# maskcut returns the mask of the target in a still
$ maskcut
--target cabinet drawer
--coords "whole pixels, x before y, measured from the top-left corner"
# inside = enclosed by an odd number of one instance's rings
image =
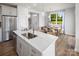
[[[31,49],[31,53],[36,54],[37,54],[37,51],[35,49]]]
[[[40,56],[41,54],[37,49],[33,48],[31,48],[30,55],[33,56]]]

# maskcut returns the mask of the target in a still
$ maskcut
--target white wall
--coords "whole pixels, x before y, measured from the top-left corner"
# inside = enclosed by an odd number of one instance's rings
[[[32,3],[31,8],[32,6],[32,8],[38,11],[44,12],[51,11],[61,10],[69,8],[75,6],[75,3],[40,3],[35,5],[37,6],[35,8]],[[38,8],[38,6],[39,6],[39,7]]]
[[[33,11],[36,12],[37,9],[37,14],[40,9],[43,11],[50,11],[50,8],[52,8],[51,10],[53,11],[53,9],[55,9],[55,10],[59,10],[59,7],[60,9],[65,9],[65,8],[68,8],[74,6],[74,4],[39,4],[35,8],[32,8],[33,6],[32,5],[26,5],[26,4],[18,4],[18,6],[17,6],[17,11],[18,13],[17,13],[17,18],[18,19],[17,22],[19,22],[17,23],[18,25],[17,25],[17,29],[28,28],[28,13],[30,10],[31,12]],[[46,16],[44,12],[39,12],[39,27],[41,27],[47,25],[47,21],[45,17],[47,16],[47,15]],[[41,6],[40,8],[38,6]],[[57,6],[54,8],[54,6]],[[42,9],[44,9],[44,10],[42,10]],[[43,8],[41,9],[41,8]],[[42,6],[41,5],[42,5]],[[53,7],[52,6],[53,6]],[[30,8],[31,8],[31,9]],[[38,9],[39,9],[39,10]],[[35,11],[34,10],[35,10]]]
[[[25,7],[21,5],[18,5],[17,8],[17,29],[20,30],[24,28],[28,28],[28,8]]]
[[[48,19],[49,12],[40,12],[39,15],[39,27],[46,26],[48,26],[49,17]]]
[[[75,35],[75,7],[70,8],[66,9],[64,14],[65,18],[65,22],[64,20],[65,24],[65,34],[74,35]]]
[[[49,5],[51,6],[47,5],[44,9],[44,11],[54,11],[61,10],[73,7],[74,6],[76,5],[73,3],[54,3],[52,4]]]
[[[79,39],[79,31],[78,33],[79,29],[79,4],[76,4],[75,9],[76,21],[75,25],[76,24],[75,28],[76,26],[76,32],[75,30],[76,34],[76,39]]]
[[[40,12],[39,15],[39,27],[45,26],[45,13],[44,12]]]
[[[44,22],[45,20],[45,25],[48,26],[49,22],[48,24],[49,20],[49,12],[45,12],[45,18]]]
[[[79,52],[79,4],[76,4],[75,7],[75,12],[76,18],[75,16],[76,20],[75,24],[77,25],[75,25],[76,29],[75,31],[76,33],[76,43],[75,50]]]

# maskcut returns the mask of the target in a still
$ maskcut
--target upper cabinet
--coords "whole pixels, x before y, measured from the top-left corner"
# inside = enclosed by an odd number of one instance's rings
[[[4,5],[2,5],[2,15],[7,15],[16,16],[17,15],[16,11],[17,11],[15,7],[8,6]]]

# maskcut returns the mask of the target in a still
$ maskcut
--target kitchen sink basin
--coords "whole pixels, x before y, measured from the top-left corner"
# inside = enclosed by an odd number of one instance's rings
[[[37,37],[37,35],[33,34],[28,32],[28,33],[21,34],[23,35],[23,36],[29,39],[31,39]]]

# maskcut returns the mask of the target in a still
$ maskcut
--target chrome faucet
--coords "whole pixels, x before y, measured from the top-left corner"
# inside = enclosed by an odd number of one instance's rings
[[[35,30],[34,29],[34,23],[33,26],[33,35]]]
[[[34,33],[34,27],[33,29],[33,35]]]

